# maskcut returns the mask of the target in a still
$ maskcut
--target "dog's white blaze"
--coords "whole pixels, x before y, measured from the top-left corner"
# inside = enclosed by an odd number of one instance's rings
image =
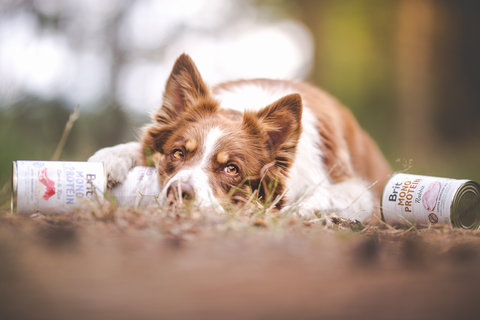
[[[218,140],[223,136],[223,132],[219,127],[214,127],[209,130],[202,146],[202,156],[197,166],[181,170],[170,179],[162,191],[160,197],[160,201],[165,201],[167,197],[167,190],[173,183],[180,182],[190,183],[195,193],[195,202],[200,207],[209,207],[219,211],[223,211],[223,209],[215,197],[209,181],[209,177],[207,173],[209,161],[214,154],[217,148]]]
[[[198,167],[194,167],[196,168],[182,170],[177,173],[166,185],[162,191],[159,198],[161,203],[165,202],[167,198],[167,191],[170,186],[175,183],[180,182],[185,182],[191,184],[194,190],[195,194],[195,203],[200,207],[205,207],[212,208],[221,212],[223,212],[223,209],[214,196],[212,188],[210,187],[208,177],[204,170],[202,170]]]
[[[206,136],[206,139],[204,140],[203,149],[203,156],[199,166],[204,167],[209,161],[213,154],[216,149],[218,141],[222,136],[223,135],[223,131],[219,128],[217,127],[213,127],[215,128],[210,129]]]

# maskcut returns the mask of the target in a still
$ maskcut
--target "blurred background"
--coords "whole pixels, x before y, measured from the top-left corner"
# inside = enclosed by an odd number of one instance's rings
[[[78,106],[81,114],[73,127],[60,160],[85,160],[97,149],[135,139],[139,129],[149,118],[149,113],[160,105],[164,85],[176,57],[183,51],[191,55],[207,83],[212,84],[228,79],[262,77],[305,80],[326,90],[351,109],[363,127],[374,137],[395,169],[423,174],[480,180],[480,125],[480,75],[479,2],[436,0],[359,1],[275,0],[174,0],[1,0],[0,8],[0,186],[9,187],[12,160],[51,159],[70,113]]]

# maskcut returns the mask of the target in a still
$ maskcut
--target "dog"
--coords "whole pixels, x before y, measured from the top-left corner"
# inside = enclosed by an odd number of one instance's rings
[[[161,204],[174,205],[186,201],[203,208],[212,208],[221,212],[226,203],[240,204],[255,199],[268,203],[280,210],[292,211],[303,217],[326,215],[366,222],[378,208],[378,199],[384,184],[391,173],[390,167],[374,141],[361,128],[351,113],[334,98],[314,86],[300,82],[264,79],[241,80],[222,83],[211,88],[206,85],[192,59],[183,53],[176,61],[165,86],[162,105],[152,116],[152,123],[142,129],[141,140],[98,150],[88,161],[104,161],[110,187],[123,181],[131,168],[153,162],[157,170],[161,191],[159,198]]]

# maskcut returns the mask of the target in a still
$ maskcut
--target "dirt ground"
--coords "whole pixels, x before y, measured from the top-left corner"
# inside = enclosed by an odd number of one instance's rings
[[[13,216],[6,212],[0,215],[0,319],[349,319],[480,319],[479,295],[480,275],[480,233],[444,227],[419,230],[398,230],[390,228],[328,228],[320,223],[288,217],[238,215],[232,216],[163,213],[156,210],[140,211],[112,209],[101,212],[87,211],[67,216],[41,216],[25,217]]]

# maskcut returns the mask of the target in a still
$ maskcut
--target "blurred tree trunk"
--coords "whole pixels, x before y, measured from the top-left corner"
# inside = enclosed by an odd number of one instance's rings
[[[456,2],[444,0],[439,2],[438,8],[439,16],[436,32],[435,64],[437,67],[435,71],[438,76],[435,80],[437,115],[436,128],[441,139],[451,146],[452,152],[457,152],[461,147],[465,148],[478,149],[480,134],[480,127],[478,123],[480,116],[480,63],[479,59],[480,53],[480,43],[479,39],[480,21],[478,14],[480,7],[480,1],[460,0]]]
[[[326,1],[308,0],[303,0],[298,7],[300,18],[305,24],[312,32],[314,44],[313,66],[309,78],[309,80],[316,84],[320,84],[324,82],[322,78],[322,72],[316,72],[318,67],[318,63],[324,60],[321,49],[321,32],[319,32],[322,28],[322,17],[324,13],[326,5]]]
[[[126,62],[127,52],[120,42],[120,34],[121,24],[127,13],[130,11],[133,4],[133,0],[124,1],[121,7],[118,7],[111,20],[105,28],[105,38],[111,51],[111,57],[109,89],[109,98],[115,106],[121,108],[120,104],[116,103],[118,96],[118,81],[120,77],[120,73]]]
[[[399,135],[399,145],[409,150],[405,153],[413,156],[415,162],[422,161],[423,156],[427,157],[434,148],[434,134],[432,124],[433,115],[432,82],[432,65],[435,11],[435,2],[431,0],[402,0],[398,2],[397,31],[395,36],[397,82],[398,104],[397,128]]]

